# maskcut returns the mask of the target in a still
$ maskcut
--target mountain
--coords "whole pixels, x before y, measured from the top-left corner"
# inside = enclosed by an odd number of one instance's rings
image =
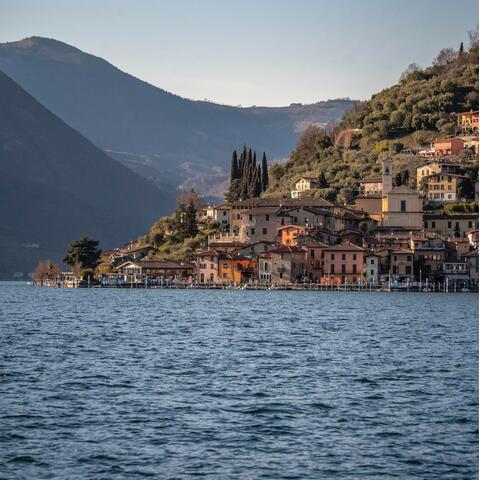
[[[32,37],[21,41],[0,44],[0,68],[49,109],[109,154],[140,174],[164,185],[182,186],[185,190],[193,186],[206,195],[218,195],[226,189],[225,182],[232,150],[247,144],[267,153],[269,160],[287,158],[294,147],[299,133],[312,123],[323,124],[339,119],[354,102],[348,99],[331,100],[310,105],[294,104],[288,107],[273,108],[263,107],[241,108],[185,99],[149,84],[121,71],[106,61],[59,41],[37,37]]]
[[[32,272],[39,258],[51,258],[58,261],[66,250],[70,241],[84,234],[100,240],[102,247],[110,247],[126,241],[146,231],[152,222],[163,214],[169,213],[173,207],[169,197],[155,186],[111,158],[49,111],[11,79],[0,71],[0,219],[0,277],[7,278],[15,271]]]

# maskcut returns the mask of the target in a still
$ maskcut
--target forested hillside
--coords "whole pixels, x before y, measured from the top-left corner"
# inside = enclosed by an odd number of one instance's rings
[[[379,160],[386,155],[394,159],[394,172],[397,182],[415,184],[415,168],[422,158],[401,152],[405,147],[419,147],[426,144],[432,139],[456,134],[456,118],[455,113],[472,109],[478,110],[478,32],[470,33],[470,43],[467,48],[460,47],[459,51],[443,49],[429,67],[422,69],[413,64],[402,74],[398,84],[372,96],[370,100],[358,104],[345,114],[339,126],[328,130],[312,126],[305,131],[287,163],[273,165],[270,170],[270,187],[264,195],[269,196],[288,195],[299,175],[319,176],[321,188],[311,192],[314,196],[350,203],[358,193],[361,179],[380,172]],[[462,152],[456,159],[466,164],[475,160],[468,152]],[[470,173],[476,175],[476,169],[469,169]]]

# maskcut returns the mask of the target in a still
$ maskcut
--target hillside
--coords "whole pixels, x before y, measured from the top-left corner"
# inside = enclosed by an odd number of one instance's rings
[[[345,114],[338,128],[326,132],[323,128],[309,127],[300,138],[288,162],[283,165],[277,164],[271,168],[271,186],[265,196],[288,195],[296,178],[302,175],[322,177],[323,187],[312,192],[314,196],[351,203],[359,192],[360,182],[363,178],[378,174],[380,170],[379,160],[387,154],[394,160],[394,175],[409,176],[411,186],[415,186],[415,167],[422,159],[418,156],[401,153],[402,149],[422,146],[435,138],[457,134],[455,113],[472,109],[478,110],[478,42],[467,51],[460,53],[444,49],[429,68],[423,69],[412,65],[397,84],[376,94],[370,100],[357,104]],[[467,152],[463,152],[455,159],[464,163],[473,163]]]
[[[185,99],[153,86],[121,71],[103,59],[90,55],[59,41],[37,37],[32,37],[23,41],[0,44],[0,68],[49,109],[109,154],[140,174],[153,179],[164,186],[183,186],[186,190],[193,186],[206,195],[217,195],[224,192],[231,150],[249,144],[266,153],[269,160],[287,158],[294,147],[300,132],[310,123],[323,124],[339,120],[353,102],[349,100],[331,100],[310,105],[295,105],[279,108],[256,107],[241,108]]]
[[[86,234],[101,241],[102,248],[109,247],[124,242],[146,230],[155,219],[171,211],[173,206],[168,197],[153,185],[108,156],[50,112],[6,75],[0,72],[0,218],[0,278],[9,277],[14,271],[31,272],[39,258],[50,258],[57,260],[63,255],[69,242],[82,234]]]
[[[401,137],[420,130],[437,132],[442,135],[454,134],[456,125],[455,112],[478,110],[478,47],[458,54],[450,49],[443,49],[430,67],[423,69],[413,64],[402,74],[399,83],[372,96],[370,100],[360,103],[345,115],[341,123],[341,128],[357,128],[362,130],[363,135],[373,140]]]

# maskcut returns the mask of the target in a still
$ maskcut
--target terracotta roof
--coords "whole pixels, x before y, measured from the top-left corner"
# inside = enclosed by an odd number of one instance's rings
[[[242,212],[242,215],[252,215],[269,214],[274,215],[281,210],[279,206],[266,206],[264,207],[257,207],[252,209],[246,210]]]
[[[231,205],[240,208],[257,207],[276,206],[284,208],[303,206],[308,207],[325,207],[330,208],[334,206],[334,204],[324,199],[320,198],[303,197],[301,198],[291,198],[288,197],[284,198],[267,198],[243,200],[231,203]]]
[[[279,247],[270,251],[270,253],[299,253],[303,252],[302,248],[294,246],[279,246]]]
[[[247,244],[240,242],[209,242],[208,247],[209,245],[209,248],[214,250],[221,249],[221,247],[225,247],[242,248],[246,246],[247,246]]]
[[[365,251],[362,247],[355,245],[350,242],[344,242],[346,243],[342,243],[335,245],[331,246],[325,249],[325,250],[332,251]]]

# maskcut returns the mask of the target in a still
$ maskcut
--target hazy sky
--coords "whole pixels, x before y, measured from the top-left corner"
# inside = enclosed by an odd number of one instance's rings
[[[478,0],[170,0],[0,0],[0,42],[12,41],[34,35],[55,38],[102,57],[123,70],[160,87],[188,98],[209,100],[236,105],[287,105],[293,102],[309,103],[336,97],[367,98],[373,93],[396,82],[401,72],[413,61],[426,67],[442,47],[458,47],[461,40],[466,40],[468,30],[475,28],[478,22]]]

